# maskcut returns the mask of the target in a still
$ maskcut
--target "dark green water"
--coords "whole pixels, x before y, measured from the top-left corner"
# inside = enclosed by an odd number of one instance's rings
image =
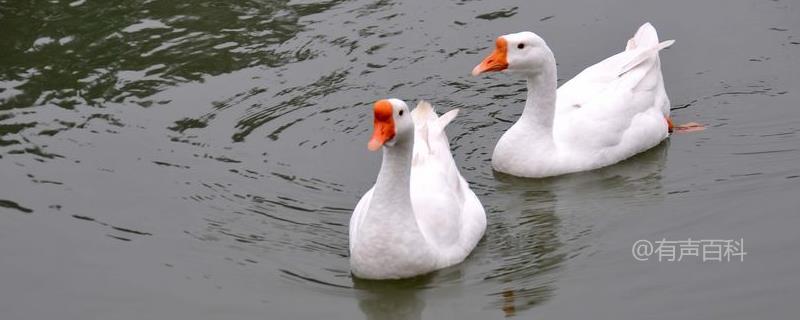
[[[407,1],[12,1],[0,1],[0,319],[493,319],[505,317],[575,319],[794,319],[800,310],[800,231],[800,14],[797,1],[778,0],[640,1]],[[479,78],[468,76],[498,35],[530,29],[545,38],[557,56],[560,78],[567,80],[586,67],[623,49],[627,40],[645,20],[654,23],[662,38],[678,42],[660,55],[675,122],[699,121],[709,127],[703,132],[675,136],[652,151],[607,169],[544,180],[524,180],[493,174],[489,160],[494,143],[522,111],[525,84],[502,74]],[[487,209],[488,233],[465,263],[420,279],[387,283],[354,281],[348,271],[347,226],[352,208],[376,177],[381,155],[367,151],[373,100],[392,96],[410,101],[429,99],[441,110],[463,109],[448,131],[456,161]],[[638,262],[630,252],[637,239],[663,240],[744,239],[745,261],[717,262]]]

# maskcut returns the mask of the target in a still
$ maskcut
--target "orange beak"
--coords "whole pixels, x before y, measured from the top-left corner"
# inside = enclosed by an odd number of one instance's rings
[[[368,150],[375,151],[382,147],[386,141],[391,140],[395,135],[395,126],[393,118],[393,105],[387,100],[383,99],[378,101],[374,104],[374,129],[373,134],[368,144]]]
[[[472,75],[476,76],[482,73],[497,71],[501,71],[507,69],[508,65],[507,58],[507,42],[502,36],[497,38],[496,43],[496,47],[494,51],[488,56],[478,65],[472,70]]]

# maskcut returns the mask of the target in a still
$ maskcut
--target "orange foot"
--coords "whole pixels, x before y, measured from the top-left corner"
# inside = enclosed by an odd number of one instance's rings
[[[671,133],[674,131],[674,125],[670,117],[665,117],[665,119],[668,125],[668,132]]]
[[[670,133],[687,133],[691,132],[702,131],[706,128],[701,124],[695,122],[691,122],[680,125],[675,126],[672,121],[670,117],[664,117],[668,125],[668,129]]]

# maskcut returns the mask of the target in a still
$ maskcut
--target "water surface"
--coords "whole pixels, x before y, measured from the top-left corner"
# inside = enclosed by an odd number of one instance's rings
[[[118,1],[0,1],[0,314],[9,319],[204,319],[208,318],[491,319],[506,317],[580,319],[790,318],[798,313],[800,222],[800,78],[800,22],[796,2],[763,0],[554,2],[408,1]],[[500,34],[529,30],[541,35],[557,55],[560,83],[594,63],[623,49],[627,40],[645,20],[654,23],[661,37],[678,41],[660,55],[675,122],[697,121],[709,127],[703,132],[674,136],[653,150],[609,168],[544,180],[519,179],[492,172],[489,160],[494,143],[523,110],[525,83],[503,74],[477,78],[468,75]],[[465,263],[425,277],[399,282],[357,281],[348,274],[347,226],[352,208],[376,177],[381,155],[367,151],[373,100],[393,96],[412,102],[424,97],[440,110],[463,109],[448,130],[457,164],[487,209],[488,233]],[[747,256],[742,260],[723,263],[635,261],[630,248],[637,239],[744,239]]]

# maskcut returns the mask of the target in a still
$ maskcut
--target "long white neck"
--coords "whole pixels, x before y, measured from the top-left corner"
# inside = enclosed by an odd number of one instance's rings
[[[438,261],[429,243],[418,225],[411,201],[411,170],[413,154],[413,133],[408,133],[403,139],[399,139],[395,145],[383,147],[383,161],[373,191],[369,206],[355,236],[357,242],[351,243],[351,266],[361,275],[367,277],[391,277],[408,276],[433,270]]]
[[[541,66],[541,71],[527,76],[527,98],[525,107],[519,121],[525,123],[541,137],[549,137],[552,141],[552,132],[556,101],[557,85],[557,71],[554,59],[550,59],[548,62]]]
[[[527,100],[522,114],[512,127],[504,134],[498,142],[493,153],[492,160],[493,168],[499,171],[521,176],[532,177],[541,177],[550,175],[554,172],[559,171],[564,164],[560,159],[560,151],[554,139],[553,126],[555,113],[556,95],[556,69],[554,59],[549,63],[540,67],[537,73],[527,73]]]
[[[375,188],[373,196],[373,203],[377,200],[397,202],[411,206],[410,193],[410,181],[413,145],[413,136],[410,140],[398,141],[394,146],[388,147],[383,147],[383,157],[381,167],[375,184]]]
[[[414,139],[412,130],[404,139],[400,139],[392,146],[383,147],[383,157],[380,171],[375,184],[368,215],[365,222],[380,225],[418,229],[411,202],[410,189],[410,181]]]

